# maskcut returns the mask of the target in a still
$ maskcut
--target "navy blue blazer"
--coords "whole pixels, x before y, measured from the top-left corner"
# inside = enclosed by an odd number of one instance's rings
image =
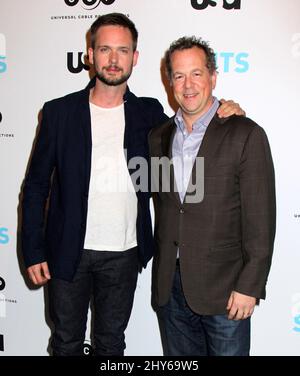
[[[28,172],[24,182],[22,207],[23,211],[22,226],[22,249],[26,267],[43,262],[47,260],[52,277],[68,280],[72,280],[80,260],[85,239],[92,147],[90,110],[89,109],[89,90],[95,83],[95,79],[83,90],[45,103],[43,110],[42,122]],[[139,156],[149,159],[147,135],[153,127],[162,123],[169,118],[164,113],[161,105],[155,98],[137,97],[127,89],[124,96],[125,120],[124,148],[127,149],[127,160]],[[137,224],[137,238],[140,262],[145,268],[152,256],[154,247],[153,242],[151,218],[149,209],[150,197],[150,192],[137,192],[138,205]],[[45,227],[45,208],[50,191],[49,207]],[[129,170],[131,174],[135,171]]]

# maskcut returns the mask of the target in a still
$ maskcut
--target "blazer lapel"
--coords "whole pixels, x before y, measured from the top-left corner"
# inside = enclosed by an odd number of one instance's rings
[[[162,155],[163,157],[167,157],[169,161],[172,161],[172,149],[173,141],[176,131],[176,125],[173,117],[167,124],[168,124],[162,133],[161,138],[161,145]],[[171,197],[175,200],[178,206],[181,206],[181,202],[176,183],[175,177],[175,173],[173,163],[170,163],[170,175],[164,178],[169,179],[170,179],[168,183],[169,183],[170,191],[169,193]],[[168,192],[164,192],[167,193],[168,195]]]
[[[89,87],[84,90],[81,98],[79,107],[80,117],[80,123],[83,133],[83,141],[85,145],[85,163],[86,171],[85,186],[87,192],[89,188],[90,175],[91,171],[91,163],[92,143],[91,122],[91,118],[89,104]]]
[[[134,136],[135,128],[135,124],[142,123],[139,117],[139,113],[136,109],[136,104],[131,102],[136,100],[131,94],[127,86],[126,92],[124,96],[124,112],[125,120],[124,139],[123,146],[126,151],[127,163],[128,164],[130,160],[136,156],[137,154],[135,150],[135,146],[136,146],[134,142],[132,142],[132,138],[136,138]],[[130,174],[133,172],[129,169]]]
[[[229,128],[225,126],[224,123],[227,119],[220,119],[216,113],[212,120],[208,126],[202,141],[201,145],[197,154],[197,157],[204,157],[204,172],[203,176],[197,179],[196,178],[197,169],[196,168],[196,160],[194,163],[190,179],[188,186],[187,192],[193,192],[193,188],[192,184],[199,183],[199,179],[202,179],[202,183],[204,183],[205,176],[205,172],[211,164],[214,156]],[[186,196],[184,201],[186,203]]]

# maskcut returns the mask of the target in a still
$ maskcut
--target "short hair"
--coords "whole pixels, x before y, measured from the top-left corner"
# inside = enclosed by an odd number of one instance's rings
[[[99,16],[93,23],[90,28],[91,38],[91,46],[94,50],[95,46],[96,38],[96,34],[99,28],[103,26],[113,25],[118,26],[120,26],[126,28],[131,32],[133,43],[133,51],[135,51],[137,47],[138,33],[134,23],[125,15],[121,13],[119,13],[113,12],[115,13],[111,13]]]
[[[164,59],[166,68],[166,73],[169,80],[171,80],[172,76],[171,56],[175,51],[180,50],[190,49],[191,48],[196,47],[204,51],[206,58],[206,66],[211,74],[217,71],[217,67],[215,54],[213,49],[209,46],[208,42],[204,41],[201,37],[197,38],[194,36],[188,37],[184,36],[173,42],[171,44],[168,50],[166,51]]]

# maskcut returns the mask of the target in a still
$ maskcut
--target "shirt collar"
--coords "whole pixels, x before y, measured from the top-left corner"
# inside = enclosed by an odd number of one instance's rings
[[[219,103],[216,97],[213,97],[213,102],[211,106],[206,113],[205,113],[194,122],[193,126],[193,130],[197,130],[203,127],[206,129],[211,121],[217,110],[219,106]],[[178,128],[183,132],[185,131],[185,126],[182,112],[181,108],[179,108],[175,116],[174,120],[177,127]]]

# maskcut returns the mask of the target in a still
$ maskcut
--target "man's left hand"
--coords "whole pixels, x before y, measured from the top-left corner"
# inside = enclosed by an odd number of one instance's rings
[[[231,320],[240,320],[245,319],[251,316],[254,310],[256,302],[256,298],[251,296],[246,295],[233,291],[228,301],[227,307],[225,308],[229,311],[228,315],[228,319]]]
[[[239,104],[234,102],[235,101],[231,100],[226,101],[225,99],[221,99],[220,102],[222,103],[217,112],[217,113],[220,118],[224,118],[228,117],[232,115],[238,115],[245,116],[246,114],[244,110],[242,109],[241,108]]]

